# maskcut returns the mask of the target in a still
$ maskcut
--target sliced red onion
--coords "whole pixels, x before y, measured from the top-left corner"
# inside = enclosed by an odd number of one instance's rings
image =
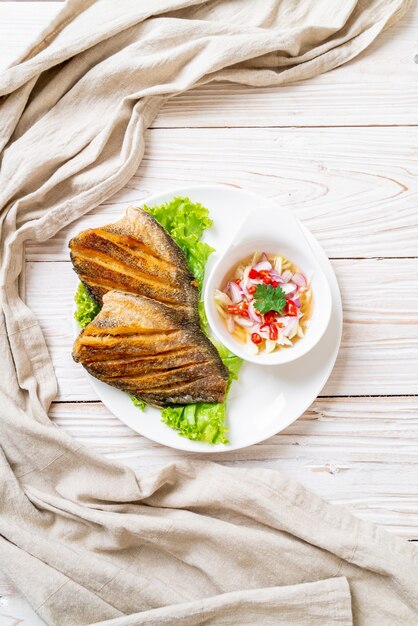
[[[265,261],[270,262],[268,257],[266,253],[264,251],[261,256],[261,261]]]
[[[287,337],[288,337],[290,333],[295,326],[298,321],[296,317],[291,317],[289,318],[288,319],[285,327],[282,331],[283,335]]]
[[[242,289],[247,289],[249,282],[249,273],[251,269],[251,267],[250,265],[246,267],[243,273],[243,275],[240,286],[241,284]]]
[[[235,328],[235,324],[234,320],[232,316],[228,315],[226,319],[226,323],[227,329],[231,334],[234,332]]]
[[[248,318],[238,317],[240,316],[234,316],[234,320],[236,324],[245,328],[249,328],[253,327],[254,323],[253,321]]]
[[[285,282],[282,275],[279,274],[276,270],[272,269],[270,272],[270,275],[273,280],[281,284],[282,284]]]
[[[272,267],[271,263],[267,260],[268,261],[261,261],[254,266],[254,269],[259,272],[260,271],[269,271],[273,268]]]
[[[267,339],[269,336],[269,331],[268,327],[262,328],[263,324],[257,323],[255,323],[252,328],[251,333],[255,333],[259,334],[262,338]]]
[[[263,339],[269,339],[269,328],[267,327],[262,329],[261,329],[258,331],[257,331]]]
[[[293,274],[290,270],[284,270],[286,271],[282,272],[282,276],[285,283],[289,282],[292,278]]]
[[[230,305],[233,303],[232,302],[228,295],[224,292],[220,290],[216,289],[215,291],[215,295],[214,297],[215,301],[226,305]]]
[[[305,276],[302,274],[298,272],[293,275],[292,281],[299,287],[305,287],[307,286],[307,282]]]
[[[296,285],[290,282],[281,285],[281,289],[284,291],[285,295],[292,294],[296,291],[297,288]]]
[[[248,305],[248,311],[250,319],[257,323],[259,323],[261,319],[261,317],[256,310],[254,306],[254,302],[250,302]]]
[[[227,290],[228,288],[233,303],[235,304],[239,302],[243,299],[243,291],[240,286],[236,283],[231,281],[228,285]]]
[[[298,299],[294,299],[293,301],[298,308],[301,308],[301,301],[297,298]]]

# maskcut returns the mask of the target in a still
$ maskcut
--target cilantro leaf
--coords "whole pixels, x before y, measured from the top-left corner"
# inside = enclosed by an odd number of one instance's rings
[[[264,314],[272,310],[281,313],[286,305],[286,300],[284,291],[279,287],[273,287],[272,285],[258,284],[254,296],[255,302],[254,306],[259,313]]]

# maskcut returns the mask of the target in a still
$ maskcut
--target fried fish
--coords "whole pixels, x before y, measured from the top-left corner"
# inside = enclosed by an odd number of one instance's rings
[[[103,309],[81,333],[74,343],[73,357],[76,362],[80,362],[91,375],[155,406],[162,406],[200,402],[217,403],[225,400],[229,372],[222,362],[217,351],[201,330],[198,324],[193,322],[172,307],[147,297],[116,291],[111,291],[102,296]]]
[[[183,252],[160,224],[147,211],[129,206],[124,217],[113,224],[86,230],[74,237],[69,244],[73,266],[80,279],[94,300],[101,306],[103,302],[103,296],[112,289],[144,296],[154,299],[178,311],[188,318],[197,320],[198,290],[196,280],[188,267]]]

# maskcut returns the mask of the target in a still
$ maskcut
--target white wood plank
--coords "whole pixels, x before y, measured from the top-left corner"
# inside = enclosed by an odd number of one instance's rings
[[[148,132],[146,153],[138,171],[125,188],[105,203],[46,243],[32,243],[27,246],[27,260],[68,260],[68,238],[83,228],[118,218],[127,204],[143,202],[150,193],[162,192],[175,187],[208,183],[222,183],[262,194],[275,199],[282,205],[292,208],[317,237],[330,257],[414,256],[418,255],[418,151],[418,127],[411,128],[305,129],[205,129],[153,130]]]
[[[154,127],[285,126],[386,125],[417,124],[416,105],[418,95],[417,68],[414,56],[418,53],[418,6],[415,2],[406,16],[397,24],[385,32],[361,55],[349,63],[328,73],[310,80],[284,87],[255,89],[225,83],[204,86],[173,98],[164,108],[154,123]],[[56,12],[61,3],[55,2],[0,2],[0,67],[12,62]]]
[[[0,626],[47,626],[45,622],[40,619],[23,596],[20,596],[17,590],[13,589],[12,595],[0,596]],[[0,586],[1,584],[1,577],[0,579]]]
[[[418,277],[418,259],[359,259],[346,261],[338,260],[333,262],[339,282],[343,298],[345,320],[342,344],[335,368],[322,395],[385,395],[418,394]],[[27,303],[36,314],[44,331],[56,370],[60,388],[58,400],[97,400],[83,373],[81,366],[74,364],[71,358],[72,334],[72,300],[77,280],[69,262],[54,263],[27,263]]]

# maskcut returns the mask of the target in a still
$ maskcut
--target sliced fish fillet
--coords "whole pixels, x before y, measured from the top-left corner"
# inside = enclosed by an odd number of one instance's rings
[[[140,295],[155,299],[180,312],[186,317],[197,320],[198,289],[194,276],[190,271],[183,253],[174,241],[155,219],[144,210],[128,206],[125,216],[115,223],[98,228],[85,230],[72,239],[69,244],[74,269],[92,297],[101,306],[103,302],[103,296],[112,289]]]
[[[111,291],[102,296],[103,308],[91,323],[81,332],[74,345],[73,358],[82,364],[91,375],[156,406],[162,406],[200,402],[222,402],[225,398],[228,379],[228,370],[223,364],[217,351],[201,330],[198,324],[184,318],[182,313],[167,305],[147,297],[116,291]]]

